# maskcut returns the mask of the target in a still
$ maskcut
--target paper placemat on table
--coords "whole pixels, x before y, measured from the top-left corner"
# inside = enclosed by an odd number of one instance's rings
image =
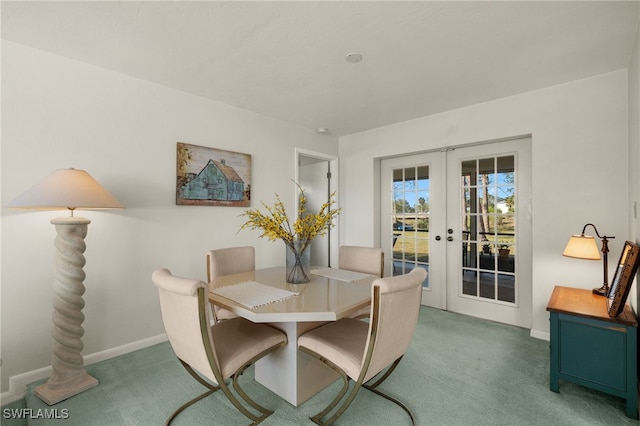
[[[312,269],[310,273],[317,275],[341,281],[350,282],[361,280],[367,278],[373,277],[374,275],[358,272],[341,269],[331,268],[318,268],[316,269]]]
[[[241,283],[213,289],[212,293],[222,296],[246,307],[253,309],[265,305],[281,301],[293,296],[297,296],[299,293],[273,287],[254,281],[247,281]]]

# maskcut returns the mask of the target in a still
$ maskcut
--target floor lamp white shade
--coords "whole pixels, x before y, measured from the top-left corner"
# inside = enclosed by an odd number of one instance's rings
[[[76,208],[85,209],[124,208],[124,206],[85,171],[73,169],[61,169],[55,171],[6,206],[12,208],[48,210],[65,209],[71,210],[71,216],[56,218],[50,221],[55,227],[57,234],[54,242],[55,248],[55,271],[53,285],[53,305],[52,356],[51,363],[53,374],[47,381],[36,388],[35,394],[47,404],[52,405],[97,385],[98,381],[86,372],[82,355],[83,344],[81,339],[84,333],[82,326],[84,315],[82,311],[84,304],[83,296],[85,289],[83,282],[85,277],[83,269],[85,262],[84,252],[86,248],[84,240],[90,220],[72,215]]]

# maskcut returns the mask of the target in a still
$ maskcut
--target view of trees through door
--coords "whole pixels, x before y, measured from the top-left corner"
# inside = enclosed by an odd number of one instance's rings
[[[392,210],[393,214],[392,233],[393,262],[392,269],[393,275],[400,275],[408,272],[417,266],[428,270],[429,258],[429,204],[430,194],[429,165],[422,165],[395,169],[393,171],[393,205]],[[422,287],[429,287],[429,278],[428,276]]]
[[[515,155],[506,156],[467,160],[461,162],[460,191],[462,198],[460,204],[461,209],[462,253],[462,294],[477,297],[511,303],[515,303],[515,261],[516,251],[515,239],[516,235],[515,212]]]

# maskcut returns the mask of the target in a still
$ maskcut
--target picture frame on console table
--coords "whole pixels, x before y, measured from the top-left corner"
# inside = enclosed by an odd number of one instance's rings
[[[629,292],[640,263],[640,246],[629,241],[626,241],[621,254],[607,298],[608,313],[610,317],[616,317],[623,311]]]

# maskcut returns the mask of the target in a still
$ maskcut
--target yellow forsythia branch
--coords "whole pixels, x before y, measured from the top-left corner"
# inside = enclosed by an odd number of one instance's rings
[[[273,207],[267,206],[264,202],[260,202],[266,210],[266,214],[257,209],[250,209],[241,214],[248,219],[239,229],[258,229],[262,231],[260,238],[265,237],[272,241],[281,239],[293,249],[293,241],[306,241],[300,251],[304,250],[317,235],[325,236],[328,230],[334,227],[334,220],[341,212],[341,208],[333,208],[335,193],[330,194],[329,200],[322,205],[318,213],[311,213],[306,211],[306,198],[303,189],[296,183],[300,191],[299,203],[296,221],[291,225],[283,203],[276,192],[276,201]]]

